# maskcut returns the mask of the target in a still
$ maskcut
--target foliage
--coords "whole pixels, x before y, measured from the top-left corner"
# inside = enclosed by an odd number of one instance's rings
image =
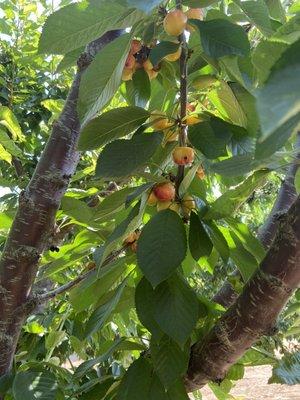
[[[56,10],[49,1],[2,0],[0,7],[0,39],[0,183],[1,189],[0,237],[1,251],[16,212],[18,196],[29,180],[51,131],[51,126],[61,111],[74,74],[76,60],[86,45],[111,29],[126,29],[121,36],[103,48],[83,74],[79,92],[79,112],[82,128],[78,148],[82,151],[77,173],[73,176],[56,217],[57,230],[48,251],[43,255],[34,290],[47,292],[86,274],[79,284],[47,304],[36,308],[23,326],[12,374],[0,379],[0,393],[6,393],[5,399],[84,400],[97,398],[105,400],[163,399],[187,400],[183,380],[187,367],[190,346],[209,329],[224,310],[209,299],[236,265],[245,283],[263,260],[265,252],[255,234],[269,212],[282,177],[295,156],[293,145],[299,121],[300,63],[299,6],[296,1],[288,10],[278,1],[204,1],[184,0],[184,8],[203,6],[204,20],[189,19],[187,44],[167,35],[162,26],[165,13],[175,8],[175,1],[94,0],[75,3],[62,0]],[[188,146],[194,149],[196,158],[186,167],[175,197],[162,201],[157,190],[166,183],[175,185],[178,168],[172,157],[182,123],[180,115],[180,62],[165,59],[183,47],[187,51],[188,117],[195,117],[197,121],[188,128]],[[211,387],[218,399],[229,398],[232,381],[243,378],[244,366],[275,363],[272,382],[298,383],[299,353],[274,363],[274,345],[262,340],[236,364],[220,387],[212,383]],[[279,324],[278,343],[286,333],[291,338],[299,336],[299,318],[293,310],[299,310],[299,294],[291,303]],[[141,47],[134,55],[134,65],[125,79],[129,53],[134,39],[141,40]],[[71,364],[75,353],[81,364]],[[299,172],[294,182],[299,192]]]

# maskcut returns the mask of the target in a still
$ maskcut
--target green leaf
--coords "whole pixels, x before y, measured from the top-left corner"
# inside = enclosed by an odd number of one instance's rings
[[[170,337],[182,347],[186,343],[194,328],[198,319],[198,308],[199,306],[197,297],[194,292],[180,276],[175,274],[158,286],[154,291],[154,307],[155,318],[161,329]]]
[[[158,376],[166,389],[170,388],[179,378],[185,374],[188,365],[189,357],[189,345],[185,349],[181,349],[176,342],[167,336],[165,334],[162,339],[158,343],[152,340],[150,348],[151,350],[151,358],[153,361],[154,368]]]
[[[84,151],[98,148],[114,140],[127,135],[143,124],[150,115],[149,112],[139,107],[130,107],[116,108],[106,112],[90,121],[82,130],[78,146],[79,150]]]
[[[169,210],[164,210],[156,214],[144,227],[138,242],[137,255],[138,265],[146,277],[154,287],[166,279],[178,268],[185,257],[187,249],[186,234],[182,220],[176,212]]]
[[[67,337],[67,335],[65,331],[53,331],[46,335],[45,346],[48,351],[52,351],[52,350],[60,345]]]
[[[128,53],[131,38],[131,34],[124,34],[107,45],[96,56],[85,72],[83,74],[80,85],[78,107],[81,120],[83,125],[96,115],[111,99],[120,85],[122,73]]]
[[[91,305],[94,304],[103,296],[119,281],[121,277],[128,272],[130,264],[134,263],[135,257],[133,254],[123,257],[100,269],[98,274],[96,270],[70,292],[70,301],[76,312],[80,312],[86,309]]]
[[[104,304],[99,306],[92,314],[86,323],[85,328],[85,338],[90,337],[94,333],[100,330],[105,324],[108,320],[114,310],[119,302],[122,294],[128,280],[124,280],[118,287],[115,291],[113,295],[108,302]]]
[[[136,229],[141,223],[142,218],[146,204],[139,202],[131,209],[130,209],[129,213],[125,219],[121,223],[116,226],[114,230],[107,239],[104,245],[103,250],[97,260],[97,264],[100,269],[103,262],[108,255],[117,248],[124,238],[126,234],[130,233]]]
[[[226,120],[236,125],[246,128],[248,123],[246,116],[243,110],[233,92],[229,85],[224,81],[220,81],[218,85],[212,90],[208,94],[209,99],[216,108],[222,117]]]
[[[0,129],[0,142],[3,147],[12,155],[21,158],[23,158],[23,154],[21,150],[8,135],[4,130]]]
[[[243,182],[234,188],[228,190],[222,195],[212,204],[210,209],[205,215],[205,219],[219,219],[224,217],[233,216],[242,205],[249,197],[255,190],[265,185],[267,177],[270,171],[265,169],[266,170],[260,170],[255,172],[250,176]]]
[[[0,160],[3,160],[10,164],[11,164],[12,158],[11,154],[0,144]]]
[[[22,133],[21,128],[16,117],[13,113],[8,107],[0,105],[0,125],[1,125],[8,129],[12,136],[12,139],[16,141],[24,141],[25,139],[24,135]]]
[[[203,50],[208,56],[215,58],[219,58],[226,55],[236,55],[245,56],[249,54],[250,46],[247,36],[243,28],[224,19],[212,19],[214,20],[206,21],[190,20],[191,23],[197,27],[200,33],[200,37]]]
[[[244,12],[247,16],[252,24],[256,26],[264,35],[268,36],[272,35],[273,31],[270,20],[269,15],[269,11],[267,6],[264,0],[246,1],[233,0]]]
[[[144,12],[149,13],[150,11],[161,3],[161,0],[149,0],[146,2],[143,0],[126,0],[127,5],[133,7],[135,7],[144,11]]]
[[[247,225],[229,218],[227,220],[229,224],[230,228],[237,236],[243,245],[256,259],[259,264],[264,258],[266,253],[265,249],[261,243],[251,232]]]
[[[291,118],[276,129],[275,129],[273,133],[265,139],[261,141],[256,142],[255,157],[257,160],[256,162],[259,166],[259,163],[263,163],[264,159],[266,159],[272,155],[278,150],[284,146],[284,145],[291,136],[298,131],[299,121],[299,114],[297,114]]]
[[[247,120],[245,128],[247,129],[247,133],[253,137],[257,137],[257,133],[259,129],[259,120],[258,115],[256,109],[256,101],[255,97],[246,90],[243,87],[236,83],[230,83],[230,87],[244,114]]]
[[[257,75],[259,83],[261,84],[265,82],[269,75],[272,67],[275,63],[280,57],[283,52],[287,49],[288,45],[285,43],[277,41],[265,40],[261,40],[258,44],[253,51],[252,56],[252,62],[255,67],[257,71]]]
[[[280,0],[265,0],[266,3],[269,10],[269,13],[271,17],[272,18],[279,21],[284,24],[286,20],[286,17],[284,8]]]
[[[152,374],[152,368],[150,364],[145,357],[140,357],[139,359],[133,362],[125,374],[118,389],[117,400],[141,400],[142,397],[148,399],[148,394],[150,389]]]
[[[162,336],[162,332],[159,327],[155,319],[154,315],[155,307],[153,295],[154,294],[154,290],[148,280],[144,276],[139,283],[136,288],[135,295],[135,304],[138,317],[142,324],[150,331],[152,335],[155,340],[159,340]]]
[[[124,208],[125,208],[125,204],[127,199],[130,194],[134,193],[137,189],[137,187],[126,187],[115,192],[104,198],[104,200],[95,208],[94,215],[94,220],[110,219],[119,211]]]
[[[65,54],[63,58],[58,65],[56,69],[57,74],[58,73],[63,71],[73,66],[75,66],[78,59],[81,54],[84,50],[84,46],[77,48]]]
[[[89,223],[93,222],[93,208],[90,207],[84,202],[74,198],[66,196],[65,195],[62,199],[61,203],[61,207],[65,214],[71,217],[77,221],[85,224],[89,225]]]
[[[295,186],[295,188],[298,194],[300,194],[300,169],[299,167],[296,173],[294,182]]]
[[[223,234],[218,227],[214,222],[205,222],[205,225],[207,229],[207,232],[215,248],[218,252],[225,263],[228,261],[229,255],[229,248],[226,239],[225,239]]]
[[[201,257],[205,256],[209,256],[212,250],[213,245],[202,224],[197,214],[192,211],[190,219],[189,242],[189,248],[192,255],[197,262]]]
[[[123,337],[115,340],[109,348],[102,354],[100,356],[93,359],[88,360],[80,364],[74,373],[74,378],[79,379],[83,377],[86,373],[96,365],[105,362],[108,358],[112,356],[115,351],[119,349],[124,341]]]
[[[226,145],[229,141],[232,135],[227,124],[220,119],[212,117],[210,121],[206,121],[190,126],[188,134],[189,140],[194,147],[202,152],[207,158],[214,159],[220,156],[227,155]]]
[[[55,375],[50,372],[37,372],[28,370],[30,371],[16,373],[17,374],[14,380],[12,389],[15,400],[55,400],[58,390],[58,386]]]
[[[238,268],[241,273],[244,282],[247,282],[253,274],[257,269],[259,264],[256,259],[243,245],[243,244],[239,238],[234,232],[230,232],[228,228],[218,227],[226,239],[229,248],[230,256]]]
[[[282,384],[293,385],[300,384],[300,353],[298,350],[297,352],[288,354],[288,353],[284,355],[282,359],[278,361],[277,365],[273,367],[272,377],[270,378],[268,383],[278,383]]]
[[[39,49],[39,53],[63,54],[68,53],[80,47],[84,46],[90,42],[100,37],[109,30],[126,28],[140,20],[143,14],[136,10],[132,9],[127,12],[126,9],[117,2],[103,1],[98,3],[93,1],[86,7],[87,3],[71,4],[56,11],[47,18],[40,38]]]
[[[102,152],[99,157],[96,168],[96,175],[105,178],[119,178],[129,176],[148,161],[162,141],[162,134],[156,132],[152,133],[143,133],[134,135],[131,140],[117,140],[107,145]]]
[[[248,173],[254,169],[259,167],[262,163],[256,160],[252,154],[244,154],[242,155],[238,155],[219,162],[213,163],[211,166],[211,170],[218,174],[223,176],[230,177],[242,176]]]
[[[187,6],[196,8],[197,7],[207,7],[211,5],[220,1],[221,0],[183,0],[182,3]]]
[[[149,58],[153,66],[157,65],[165,56],[175,53],[177,51],[179,47],[179,43],[170,42],[168,41],[161,41],[158,45],[153,48],[150,53]]]
[[[126,86],[128,89],[128,85],[132,85],[130,95],[132,104],[141,107],[145,108],[146,107],[151,96],[151,86],[149,78],[147,72],[142,68],[136,71],[133,75],[132,81],[128,81]]]
[[[260,140],[262,142],[270,136],[275,134],[276,130],[290,121],[294,121],[296,123],[300,123],[300,104],[299,100],[300,80],[300,40],[290,46],[281,56],[273,68],[269,77],[263,88],[260,89],[257,94],[257,107],[260,118],[262,129],[262,134]]]
[[[200,163],[194,163],[193,167],[189,169],[181,183],[179,189],[179,197],[182,198],[183,196],[188,190],[190,186],[193,181],[197,171],[200,165]]]

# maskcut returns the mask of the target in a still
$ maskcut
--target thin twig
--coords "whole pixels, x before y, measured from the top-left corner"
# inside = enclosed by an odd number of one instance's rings
[[[95,266],[88,271],[78,276],[73,280],[53,290],[46,293],[40,294],[34,294],[28,299],[27,303],[30,309],[35,308],[36,306],[54,298],[59,295],[62,294],[71,289],[90,276],[96,269],[96,263]],[[116,251],[112,253],[106,258],[101,267],[105,267],[106,266],[117,259],[127,246],[123,246],[123,247]]]
[[[187,65],[188,53],[186,37],[184,31],[179,37],[180,42],[182,50],[180,58],[180,111],[179,134],[179,146],[186,146],[187,138],[187,126],[185,122],[187,103],[188,88],[187,87]],[[179,165],[176,180],[176,193],[177,199],[179,196],[179,188],[182,181],[184,177],[184,166]],[[176,8],[182,10],[182,2],[177,0]]]

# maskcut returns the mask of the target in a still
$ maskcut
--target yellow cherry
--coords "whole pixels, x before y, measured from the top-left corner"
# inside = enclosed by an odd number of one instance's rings
[[[178,165],[186,165],[191,164],[194,160],[194,150],[190,147],[183,146],[183,147],[177,146],[173,151],[173,161]]]
[[[164,24],[164,30],[165,30],[167,34],[174,36],[178,36],[183,33],[186,26],[187,21],[187,17],[182,10],[175,10],[170,12],[169,12],[164,19],[163,26]]]

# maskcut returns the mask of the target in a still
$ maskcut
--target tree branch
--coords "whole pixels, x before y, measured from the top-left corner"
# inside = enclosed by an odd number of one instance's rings
[[[84,273],[79,275],[73,280],[48,292],[41,294],[32,294],[27,301],[25,305],[28,314],[35,308],[35,307],[48,301],[68,291],[87,278],[96,270],[96,263],[95,266],[88,271]],[[102,268],[108,265],[112,262],[116,260],[124,251],[128,247],[127,245],[114,252],[109,255],[104,261],[101,266]]]
[[[300,153],[298,153],[295,160],[290,166],[287,172],[284,180],[279,190],[278,195],[271,211],[267,219],[258,232],[258,237],[266,249],[268,249],[272,243],[276,234],[279,222],[279,216],[290,208],[293,203],[296,199],[297,195],[294,184],[295,175],[299,167],[300,157]],[[233,304],[238,297],[238,293],[234,289],[234,288],[227,279],[213,298],[214,301],[222,305],[226,308]],[[296,138],[295,149],[296,151],[300,149],[300,133],[298,133]],[[239,271],[235,270],[233,274],[234,277],[241,277]]]
[[[185,33],[182,33],[179,37],[180,45],[182,49],[180,59],[180,114],[179,137],[179,146],[186,146],[187,136],[187,126],[184,120],[186,116],[187,102],[188,89],[187,88],[187,64],[188,54],[187,43]],[[185,168],[184,165],[179,165],[178,168],[176,180],[176,195],[179,199],[179,188],[182,181],[184,177],[184,172]],[[177,0],[177,4],[176,8],[182,10],[182,2]]]
[[[52,133],[39,161],[33,176],[27,188],[20,194],[19,207],[7,240],[0,263],[0,377],[10,370],[18,338],[26,313],[21,306],[27,301],[35,278],[40,257],[48,242],[54,226],[56,213],[60,205],[60,201],[66,190],[70,179],[76,168],[79,158],[79,153],[76,148],[81,126],[77,112],[77,105],[80,83],[83,72],[91,62],[96,53],[102,49],[105,45],[120,35],[122,31],[113,31],[107,33],[101,38],[91,43],[78,61],[78,69],[63,110],[59,118],[53,125]]]
[[[300,284],[300,195],[296,201],[279,221],[279,228],[275,239],[259,269],[246,285],[242,293],[237,300],[220,319],[208,334],[201,341],[196,343],[192,348],[186,383],[188,391],[197,390],[210,381],[220,382],[224,379],[230,367],[263,335],[269,335],[273,333],[276,326],[276,319],[290,297]]]

